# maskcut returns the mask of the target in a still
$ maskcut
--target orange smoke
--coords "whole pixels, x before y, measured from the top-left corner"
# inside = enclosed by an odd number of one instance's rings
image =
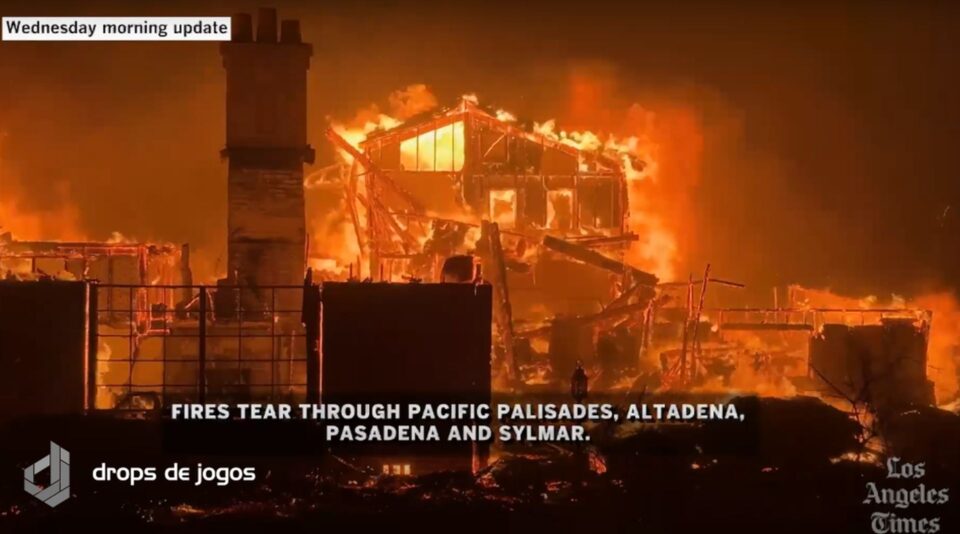
[[[639,268],[653,272],[663,280],[675,280],[683,258],[681,251],[688,250],[694,227],[691,190],[700,178],[703,137],[699,114],[692,106],[666,101],[648,109],[638,104],[627,104],[617,93],[617,80],[610,69],[575,70],[570,78],[569,105],[562,117],[563,126],[573,126],[579,129],[561,129],[554,119],[534,124],[533,131],[586,152],[603,154],[620,161],[628,181],[628,229],[641,237],[627,252],[626,261]],[[355,147],[374,131],[393,128],[409,118],[437,106],[437,99],[424,84],[414,84],[391,94],[387,100],[386,112],[376,103],[359,110],[351,120],[333,124],[333,128]],[[459,169],[456,154],[440,158],[427,153],[429,171],[434,165],[445,170]],[[324,229],[324,225],[314,222],[315,239],[322,239],[327,232],[340,236],[348,234],[340,227]],[[451,132],[429,132],[423,135],[462,135],[455,124],[447,127]],[[412,151],[408,150],[405,168],[419,168]],[[497,110],[497,117],[511,122],[517,119],[508,110]],[[347,164],[353,163],[349,154],[341,152],[337,155]],[[477,97],[471,94],[463,97],[477,104]],[[463,146],[462,140],[449,146]]]
[[[323,209],[307,209],[307,220],[309,229],[311,256],[308,260],[308,265],[315,271],[319,273],[326,273],[339,276],[344,274],[352,263],[356,263],[360,255],[360,247],[347,211],[346,200],[341,198],[336,205]]]
[[[434,108],[438,105],[436,98],[425,84],[412,84],[402,89],[394,91],[388,96],[386,112],[378,104],[374,103],[358,110],[352,119],[344,122],[331,121],[332,128],[353,145],[357,146],[365,140],[367,135],[376,130],[389,129],[399,125],[404,121],[418,114]],[[353,157],[338,148],[338,156],[347,163],[352,163]]]
[[[960,304],[952,294],[944,292],[924,295],[910,300],[909,305],[933,311],[928,348],[928,378],[934,382],[936,397],[940,403],[948,402],[956,397],[960,389],[958,382],[958,366],[960,339]]]
[[[957,396],[960,389],[958,382],[958,361],[960,361],[960,305],[954,295],[948,292],[930,293],[907,299],[893,294],[887,301],[874,296],[858,297],[849,297],[838,295],[828,290],[817,290],[791,286],[791,306],[815,308],[872,309],[919,309],[932,311],[932,321],[929,332],[927,370],[928,379],[934,383],[936,399],[941,404],[949,402]]]
[[[626,259],[634,266],[653,272],[663,280],[676,280],[685,260],[684,253],[692,249],[695,223],[691,189],[700,181],[703,146],[703,127],[699,110],[692,105],[667,97],[644,97],[644,106],[624,97],[614,69],[603,65],[587,65],[572,70],[569,79],[569,102],[564,122],[593,129],[609,149],[629,155],[645,164],[641,169],[632,169],[630,160],[625,159],[624,164],[629,186],[629,229],[641,237],[631,246]]]
[[[0,235],[10,233],[14,240],[41,240],[80,241],[86,239],[86,235],[81,229],[79,208],[69,200],[69,187],[63,182],[50,194],[58,200],[55,209],[31,209],[21,203],[17,185],[8,179],[3,182],[4,189],[0,192]]]
[[[677,271],[682,265],[683,253],[690,250],[694,225],[694,210],[692,204],[692,188],[701,175],[701,165],[703,138],[700,120],[695,110],[679,105],[663,105],[652,111],[634,103],[627,112],[625,127],[645,143],[646,153],[638,156],[647,163],[642,180],[631,180],[629,184],[630,212],[629,225],[631,230],[649,239],[636,242],[629,251],[628,260],[652,268],[657,275],[666,280],[677,279]]]
[[[346,266],[357,263],[360,258],[362,237],[358,235],[343,189],[347,184],[347,175],[350,171],[342,170],[338,178],[328,182],[336,194],[326,196],[322,190],[310,193],[307,198],[307,221],[310,232],[310,266],[319,272],[341,277],[349,270]],[[336,132],[353,146],[358,147],[371,132],[394,128],[411,117],[437,107],[438,102],[436,98],[424,84],[412,84],[402,89],[394,91],[388,96],[385,108],[375,103],[358,110],[352,118],[346,121],[331,120],[331,126]],[[352,155],[338,148],[336,154],[339,161],[348,167],[354,164]],[[407,150],[404,161],[412,168],[416,167],[416,161],[411,164],[408,159],[428,156]],[[463,124],[458,129],[451,125],[449,134],[462,137],[458,144],[462,147]],[[365,177],[361,172],[354,187],[360,192],[364,191]],[[305,184],[308,190],[315,189],[321,184],[312,182],[312,174],[306,178]],[[355,214],[361,225],[366,221],[366,212],[362,209],[358,209]],[[434,155],[429,154],[429,159],[435,162]]]

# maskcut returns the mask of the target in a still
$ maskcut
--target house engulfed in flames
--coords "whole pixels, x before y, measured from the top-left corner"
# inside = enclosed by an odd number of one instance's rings
[[[331,128],[326,135],[340,150],[350,169],[340,173],[340,184],[361,256],[350,264],[350,275],[375,280],[409,280],[440,281],[452,275],[444,266],[445,258],[472,254],[482,259],[479,275],[494,284],[497,302],[495,316],[507,367],[513,367],[514,329],[562,316],[582,316],[601,312],[608,303],[624,295],[622,302],[651,299],[657,277],[624,264],[624,255],[631,242],[644,238],[628,231],[627,169],[643,169],[643,162],[609,150],[585,151],[558,138],[519,128],[510,116],[484,109],[469,95],[452,107],[417,115],[394,127],[371,132],[356,146],[346,139],[348,133]],[[459,278],[468,279],[478,276],[469,265]],[[338,251],[314,250],[315,255],[335,257]]]
[[[381,364],[407,342],[408,354],[435,356],[419,367],[398,359],[422,376],[434,371],[432,386],[447,387],[464,374],[464,365],[445,366],[462,355],[463,329],[444,296],[492,296],[492,301],[463,305],[475,330],[473,385],[542,387],[569,390],[578,362],[590,372],[590,391],[637,391],[713,387],[782,395],[830,389],[858,399],[868,383],[881,404],[931,403],[934,396],[927,377],[927,338],[935,339],[940,397],[956,395],[955,337],[949,325],[939,334],[926,310],[862,308],[854,303],[791,297],[769,309],[706,308],[707,285],[744,286],[712,277],[709,264],[700,279],[666,283],[632,265],[653,269],[665,279],[673,276],[654,261],[638,262],[630,249],[663,241],[654,224],[645,231],[639,180],[655,175],[657,156],[613,139],[602,142],[591,134],[554,135],[547,124],[524,128],[509,114],[481,107],[475,98],[465,96],[454,105],[355,131],[334,126],[326,132],[343,162],[304,177],[303,167],[314,155],[307,141],[306,103],[310,45],[301,42],[298,21],[282,21],[278,34],[275,10],[264,9],[255,32],[251,15],[236,16],[233,41],[222,44],[227,87],[227,275],[215,285],[193,285],[188,248],[158,244],[21,241],[0,234],[0,286],[27,306],[38,306],[40,292],[79,287],[74,308],[73,322],[87,333],[58,357],[85,366],[83,407],[127,407],[193,399],[320,399],[321,365],[343,364],[344,381],[327,389],[362,387],[383,378],[393,392],[400,374]],[[59,338],[23,334],[49,330],[50,324],[23,324],[41,316],[1,305],[0,340],[14,343],[0,354],[54,354],[56,350],[41,345]],[[343,318],[324,303],[321,282],[366,280],[396,284],[326,284],[331,293],[343,287]],[[321,337],[321,319],[336,323],[342,345],[332,336]],[[325,197],[306,211],[306,189],[317,189]],[[422,332],[382,318],[392,315],[426,328]],[[358,350],[349,343],[369,339],[382,344]],[[490,376],[490,314],[493,319],[493,381]],[[381,370],[359,376],[354,384],[354,366]],[[408,294],[409,300],[391,305],[385,297]],[[322,362],[323,342],[334,356]],[[484,284],[430,284],[418,282],[480,282]],[[371,360],[359,366],[354,359],[361,353]],[[312,242],[304,233],[312,220]]]

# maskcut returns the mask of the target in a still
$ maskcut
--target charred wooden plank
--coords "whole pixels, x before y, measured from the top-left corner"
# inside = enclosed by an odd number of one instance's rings
[[[564,318],[563,321],[566,324],[573,322],[583,325],[593,324],[610,319],[616,319],[630,314],[644,311],[648,305],[647,301],[614,308],[609,308],[595,314],[583,315],[570,318]],[[515,333],[516,337],[524,338],[535,337],[547,334],[554,328],[554,323],[527,330],[519,331]]]
[[[546,247],[588,264],[622,275],[630,275],[633,279],[633,283],[652,287],[660,281],[655,275],[640,270],[605,256],[595,251],[580,245],[547,235],[543,239],[542,243]]]
[[[636,233],[625,233],[621,235],[611,236],[584,236],[568,237],[567,240],[579,245],[586,247],[596,247],[608,245],[624,244],[640,240]]]
[[[723,330],[757,331],[813,331],[813,325],[801,323],[722,323],[719,328]]]
[[[367,172],[374,176],[393,190],[409,204],[413,209],[419,213],[423,213],[426,211],[423,205],[407,191],[401,187],[375,164],[367,155],[356,148],[331,128],[327,128],[326,134],[329,140],[338,147],[347,152],[367,170]]]
[[[494,317],[498,324],[504,347],[505,360],[508,376],[512,379],[517,376],[516,364],[513,353],[514,338],[515,336],[513,323],[512,310],[507,282],[507,269],[501,242],[499,227],[497,223],[482,220],[481,227],[480,248],[482,256],[489,266],[484,270],[493,286],[495,303],[494,308]]]

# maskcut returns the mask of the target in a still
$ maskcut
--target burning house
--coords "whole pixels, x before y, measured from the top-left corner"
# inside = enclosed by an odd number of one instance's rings
[[[548,312],[579,312],[595,310],[595,300],[610,295],[609,276],[591,269],[576,272],[576,268],[557,264],[547,252],[540,262],[541,242],[546,235],[592,247],[602,247],[614,262],[622,263],[624,247],[639,237],[630,233],[626,225],[628,198],[622,155],[580,149],[546,135],[523,129],[479,105],[474,99],[465,96],[453,107],[416,116],[391,129],[374,131],[356,148],[333,129],[327,134],[353,164],[344,191],[369,276],[376,279],[381,271],[436,281],[443,257],[475,249],[483,221],[496,224],[503,244],[514,311],[522,316],[534,313],[534,309],[546,306]],[[570,277],[579,277],[579,284],[568,283]],[[634,159],[630,165],[643,166]]]
[[[302,313],[306,248],[303,188],[303,163],[312,161],[313,151],[306,141],[306,73],[312,48],[301,41],[298,20],[277,22],[276,10],[262,9],[254,32],[253,17],[243,13],[234,18],[232,39],[220,47],[226,75],[226,146],[220,154],[228,161],[227,276],[214,287],[193,284],[188,246],[118,242],[23,242],[6,235],[0,239],[0,265],[10,280],[74,279],[87,288],[82,305],[68,307],[83,317],[68,322],[85,325],[85,343],[44,356],[53,360],[84,355],[84,400],[71,408],[153,408],[178,400],[203,400],[208,395],[224,399],[305,397],[307,384],[306,345]],[[52,287],[25,284],[7,287],[21,299],[50,293]],[[3,314],[17,314],[13,307],[4,307]],[[37,345],[13,342],[12,347]]]
[[[304,167],[315,159],[307,137],[307,76],[313,47],[302,41],[298,21],[278,21],[275,10],[264,9],[257,16],[235,15],[232,39],[220,48],[226,79],[226,143],[221,153],[227,162],[227,274],[214,286],[194,285],[189,268],[189,248],[157,244],[0,241],[0,264],[7,272],[66,273],[82,281],[98,281],[92,292],[89,327],[92,346],[87,404],[96,407],[155,405],[182,399],[317,399],[325,386],[333,391],[355,383],[341,368],[345,383],[321,383],[319,326],[334,319],[323,315],[322,288],[312,282],[314,274],[326,283],[402,284],[414,293],[434,291],[433,283],[490,288],[493,339],[471,344],[471,354],[492,353],[493,384],[516,390],[544,385],[565,389],[578,362],[589,368],[597,388],[682,388],[719,378],[723,387],[757,389],[758,376],[811,379],[810,358],[830,376],[849,378],[850,372],[832,364],[851,355],[826,356],[822,344],[806,345],[814,336],[860,339],[830,329],[829,307],[801,306],[738,310],[706,306],[707,287],[712,285],[743,286],[705,273],[701,279],[673,283],[635,266],[628,254],[631,246],[655,239],[630,222],[637,192],[630,186],[649,164],[621,144],[589,136],[556,135],[541,125],[529,126],[466,95],[447,108],[432,108],[357,135],[334,124],[325,134],[343,160],[327,182],[337,201],[323,204],[347,221],[353,246],[346,255],[342,241],[307,235],[308,220],[324,213],[307,213]],[[929,320],[892,326],[886,316],[883,332],[895,330],[910,350],[923,354]],[[925,392],[912,400],[930,401],[923,364],[902,368]],[[350,359],[342,349],[330,365]],[[885,339],[877,330],[869,344]],[[735,380],[749,370],[750,381]],[[907,325],[919,335],[907,336]]]
[[[518,374],[513,352],[529,353],[513,331],[521,325],[600,312],[610,300],[623,296],[615,305],[649,300],[658,279],[652,275],[624,264],[624,253],[632,242],[645,238],[628,230],[627,172],[643,168],[643,163],[624,152],[601,145],[589,150],[559,138],[518,126],[510,115],[481,107],[475,98],[466,95],[454,106],[417,115],[392,128],[368,132],[356,147],[348,141],[348,133],[331,127],[326,134],[349,163],[349,171],[341,173],[343,192],[361,257],[356,265],[357,274],[375,280],[440,280],[445,257],[469,254],[480,259],[482,277],[493,283],[499,352],[507,375]],[[313,251],[334,257],[336,251]]]
[[[189,248],[129,243],[26,243],[6,239],[0,246],[5,268],[35,273],[34,278],[50,278],[44,272],[77,278],[82,303],[68,308],[73,314],[68,325],[83,325],[82,341],[44,357],[52,360],[81,358],[83,391],[83,401],[71,403],[70,409],[156,409],[175,401],[320,400],[320,290],[306,269],[306,247],[303,165],[313,160],[313,150],[306,142],[306,74],[312,47],[301,41],[298,21],[278,21],[275,10],[262,9],[256,20],[244,13],[234,17],[232,40],[220,46],[226,75],[226,146],[220,154],[228,161],[227,200],[227,275],[214,286],[194,284],[189,268]],[[445,308],[427,304],[424,295],[444,292],[489,293],[489,286],[467,284],[439,285],[403,284],[408,305],[442,315]],[[476,385],[473,390],[489,392],[489,336],[478,335],[465,340],[484,372],[464,374]],[[11,281],[10,289],[21,299],[46,294],[47,287]],[[348,374],[327,384],[334,393],[353,381]],[[13,348],[38,345],[19,341],[15,331],[4,331]],[[466,263],[467,274],[456,280],[473,282],[473,262]],[[335,350],[329,365],[351,356]],[[16,315],[17,309],[3,306],[2,313]],[[484,310],[483,298],[469,309]],[[435,350],[427,358],[449,358]],[[390,359],[391,354],[379,351],[373,356]],[[449,373],[437,376],[439,383],[451,377]],[[423,368],[436,367],[428,360]]]
[[[860,130],[877,98],[842,101],[858,75],[879,72],[877,63],[834,80],[806,45],[789,54],[807,20],[778,45],[767,13],[732,14],[728,7],[677,12],[643,6],[654,40],[693,26],[666,55],[637,50],[636,26],[618,5],[619,20],[584,19],[580,9],[550,9],[549,24],[531,25],[539,6],[503,22],[503,10],[318,4],[297,9],[305,26],[267,9],[232,16],[230,41],[139,45],[104,43],[68,51],[56,43],[11,43],[22,85],[0,119],[14,134],[15,199],[0,198],[0,422],[10,476],[1,479],[0,531],[63,531],[85,521],[205,532],[221,526],[281,525],[351,529],[469,525],[528,532],[581,530],[695,532],[708,530],[854,532],[884,516],[899,531],[960,523],[960,507],[942,506],[960,478],[960,306],[954,293],[912,298],[851,298],[786,284],[796,280],[908,291],[906,263],[888,261],[897,239],[920,240],[921,221],[884,234],[849,203],[877,206],[855,186],[872,179],[870,193],[900,191],[901,181],[871,175]],[[897,74],[908,63],[910,34],[883,32],[883,17],[872,14],[865,42],[842,27],[845,51],[897,48]],[[588,38],[588,49],[567,43],[506,58],[489,54],[491,43],[520,36],[541,44],[562,26],[563,34]],[[546,114],[536,123],[461,93],[473,88]],[[425,76],[437,85],[405,84],[382,102],[365,101],[380,80]],[[860,180],[825,188],[809,179],[813,167],[848,170]],[[128,235],[191,238],[187,244],[84,238],[114,228]],[[787,95],[771,61],[814,80]],[[805,125],[768,100],[795,112],[797,101],[823,112]],[[77,198],[56,198],[48,186],[70,179]],[[928,499],[905,504],[893,499],[920,484]],[[895,175],[924,153],[882,161]],[[937,209],[941,231],[957,230],[953,209]],[[71,501],[55,512],[43,497],[55,489]],[[457,49],[455,59],[423,52],[437,43]],[[137,166],[164,152],[183,155],[164,165]],[[352,120],[337,120],[353,98],[365,99]],[[814,166],[799,165],[810,148],[823,153]],[[152,135],[138,151],[123,136]],[[845,139],[843,159],[823,146]],[[448,31],[421,31],[457,19]],[[864,258],[874,259],[870,272],[856,270]],[[131,168],[142,180],[118,182]],[[700,49],[719,48],[720,64]],[[757,280],[781,285],[770,294]],[[750,55],[760,41],[771,51]]]

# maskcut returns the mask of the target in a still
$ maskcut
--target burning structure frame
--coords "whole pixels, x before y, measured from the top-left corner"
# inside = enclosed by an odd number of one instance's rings
[[[605,360],[605,353],[617,352],[627,367],[637,367],[655,337],[680,343],[679,360],[665,367],[664,375],[689,385],[702,371],[705,316],[707,282],[739,285],[710,277],[709,266],[701,282],[663,283],[654,275],[626,264],[625,251],[634,242],[648,238],[629,230],[628,176],[646,165],[627,152],[601,144],[595,151],[540,132],[523,129],[509,116],[481,107],[475,99],[463,96],[454,106],[414,116],[394,127],[371,132],[356,146],[336,127],[325,133],[347,162],[337,182],[362,257],[350,260],[350,279],[423,282],[491,282],[494,292],[495,360],[513,382],[534,352],[532,339],[547,337],[554,383],[565,383],[579,359]],[[322,257],[327,251],[306,248],[303,165],[313,161],[313,151],[306,139],[306,74],[313,48],[301,41],[298,21],[282,21],[277,32],[276,12],[263,9],[255,32],[249,14],[236,17],[232,41],[220,46],[227,75],[227,140],[222,155],[228,159],[228,272],[215,291],[193,287],[186,246],[177,259],[175,246],[116,243],[0,243],[0,250],[17,260],[29,260],[34,272],[40,260],[60,259],[77,278],[105,280],[101,308],[134,316],[108,318],[132,340],[158,332],[170,336],[171,315],[181,322],[211,313],[217,318],[237,317],[238,332],[259,322],[277,325],[276,310],[297,311],[301,298],[276,298],[275,288],[298,287],[308,256]],[[778,308],[771,323],[766,318],[732,321],[737,310],[718,310],[717,330],[819,331],[817,324],[779,322],[775,315],[790,316]],[[127,257],[137,277],[122,280],[115,277],[115,256]],[[170,274],[149,275],[150,258],[162,259]],[[687,288],[686,304],[667,295],[670,285]],[[298,331],[303,325],[292,319],[282,323],[282,335]],[[106,258],[103,276],[90,268]],[[213,299],[212,311],[197,311]],[[481,268],[475,270],[472,256],[479,256]]]

